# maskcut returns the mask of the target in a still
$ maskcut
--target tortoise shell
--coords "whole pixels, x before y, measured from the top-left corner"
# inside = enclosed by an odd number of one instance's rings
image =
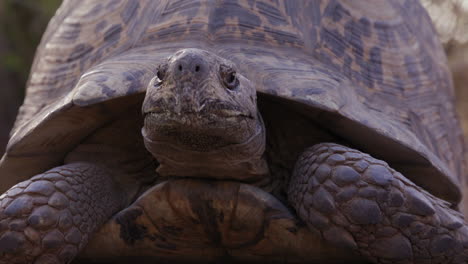
[[[147,85],[156,72],[157,65],[180,48],[197,48],[209,51],[236,62],[240,73],[254,82],[260,95],[269,95],[294,105],[297,110],[317,117],[326,128],[350,142],[356,147],[386,161],[416,183],[438,196],[456,204],[461,198],[457,180],[463,169],[463,146],[460,128],[454,112],[453,89],[444,53],[428,16],[418,1],[401,0],[351,1],[264,1],[236,0],[200,1],[186,0],[174,1],[88,0],[66,0],[51,21],[38,49],[28,84],[27,93],[5,154],[0,165],[1,185],[2,192],[14,184],[61,163],[65,154],[96,129],[126,110],[129,105],[142,100]]]

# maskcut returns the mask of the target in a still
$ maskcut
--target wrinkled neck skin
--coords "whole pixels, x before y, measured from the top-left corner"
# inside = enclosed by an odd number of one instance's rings
[[[157,171],[160,176],[167,177],[186,177],[209,178],[220,180],[235,180],[245,182],[253,182],[262,181],[269,175],[267,163],[264,156],[265,148],[265,129],[261,118],[259,114],[258,131],[243,143],[227,145],[219,148],[208,151],[203,151],[189,150],[178,144],[162,140],[153,140],[149,138],[145,128],[142,129],[145,147],[157,159],[160,164]]]

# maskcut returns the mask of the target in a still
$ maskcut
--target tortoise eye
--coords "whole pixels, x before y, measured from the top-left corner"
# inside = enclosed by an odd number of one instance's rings
[[[158,79],[156,83],[155,81],[155,85],[159,85],[160,84],[164,81],[166,73],[167,67],[167,65],[163,65],[159,67],[158,67],[156,75]]]
[[[239,80],[238,79],[235,71],[231,68],[227,66],[223,65],[221,65],[221,78],[222,76],[223,83],[229,90],[233,90],[237,88],[239,84]]]
[[[164,72],[160,69],[158,69],[157,74],[156,74],[159,80],[159,81],[163,81],[164,77]]]

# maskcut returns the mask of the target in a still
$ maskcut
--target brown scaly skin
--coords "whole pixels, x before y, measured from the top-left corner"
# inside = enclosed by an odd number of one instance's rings
[[[0,222],[1,227],[0,246],[2,253],[0,263],[33,263],[42,264],[69,263],[83,247],[87,245],[89,237],[124,204],[124,194],[112,180],[109,171],[101,167],[87,163],[73,163],[52,169],[14,186],[1,197]]]
[[[289,200],[295,208],[299,216],[306,221],[309,227],[319,231],[322,237],[335,245],[356,250],[374,263],[466,263],[468,259],[468,229],[461,214],[449,208],[448,203],[431,195],[383,162],[357,150],[330,143],[322,143],[307,149],[298,160],[289,187]]]

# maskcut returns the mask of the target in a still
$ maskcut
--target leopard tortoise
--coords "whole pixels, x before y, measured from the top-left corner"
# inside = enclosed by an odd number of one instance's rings
[[[0,167],[0,263],[57,263],[107,261],[124,263],[134,261],[238,261],[396,263],[466,263],[468,251],[468,230],[462,216],[456,209],[461,197],[459,182],[464,169],[461,131],[454,113],[453,90],[443,51],[427,14],[417,1],[406,0],[300,1],[269,1],[231,0],[199,1],[65,0],[50,23],[39,47],[32,68],[26,96]]]

